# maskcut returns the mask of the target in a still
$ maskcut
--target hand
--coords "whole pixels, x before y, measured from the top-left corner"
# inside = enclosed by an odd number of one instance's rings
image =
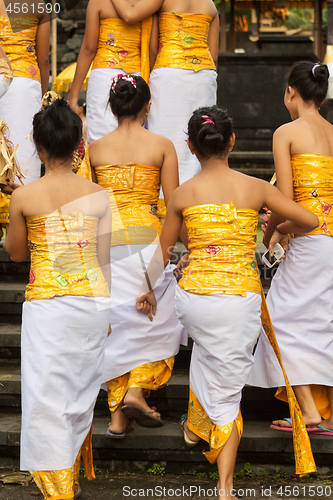
[[[74,111],[75,108],[77,104],[78,98],[79,97],[72,96],[69,94],[67,101],[67,102]]]
[[[155,315],[156,314],[157,304],[156,298],[153,292],[149,292],[139,296],[137,299],[136,303],[138,311],[142,312],[147,315],[150,321],[153,321],[153,315]]]
[[[189,252],[188,252],[182,256],[177,265],[177,267],[174,271],[174,273],[175,277],[180,279],[183,275],[183,274],[182,270],[188,266],[190,261],[189,258]]]
[[[272,235],[271,239],[270,239],[268,248],[272,257],[274,254],[274,246],[276,243],[280,243],[280,244],[283,248],[285,252],[289,250],[289,240],[288,235],[285,235],[281,233],[277,230],[275,230]],[[281,259],[286,258],[284,254],[281,258]],[[282,261],[280,260],[276,262],[280,263]]]
[[[0,184],[0,189],[2,193],[11,195],[10,194],[16,189],[20,187],[21,186],[17,184],[12,181],[7,179],[6,182],[6,184]]]
[[[112,333],[112,329],[110,324],[109,324],[107,337]]]

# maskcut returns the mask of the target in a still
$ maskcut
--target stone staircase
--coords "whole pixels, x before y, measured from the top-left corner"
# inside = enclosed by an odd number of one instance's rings
[[[93,442],[95,462],[99,467],[112,467],[121,470],[141,470],[152,463],[166,462],[168,471],[213,470],[202,454],[207,447],[206,443],[200,443],[196,448],[189,450],[185,445],[178,422],[180,415],[186,411],[188,398],[188,373],[192,344],[190,339],[187,347],[182,347],[176,359],[173,375],[164,388],[152,393],[149,404],[155,405],[162,414],[166,426],[160,429],[146,429],[135,426],[135,431],[120,441],[107,439],[104,434],[110,418],[107,405],[106,393],[101,390],[96,404],[94,422]],[[0,248],[0,467],[18,466],[20,435],[21,390],[20,357],[21,314],[25,287],[28,279],[29,259],[19,264],[11,262],[4,248]],[[274,390],[265,390],[246,386],[243,393],[242,410],[244,421],[244,433],[240,446],[238,456],[238,461],[265,464],[293,464],[293,447],[291,434],[269,430],[269,422],[274,418],[279,418],[288,415],[288,409],[286,405],[274,399]],[[311,440],[318,465],[333,465],[333,440],[322,436],[312,436]],[[270,275],[264,276],[260,256],[262,248],[259,246],[257,257],[265,288],[269,286]]]

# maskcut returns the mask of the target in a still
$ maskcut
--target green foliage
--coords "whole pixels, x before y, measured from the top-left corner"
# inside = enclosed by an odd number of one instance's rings
[[[264,477],[268,477],[268,472],[266,471],[262,471],[260,475],[260,476]]]
[[[219,475],[218,471],[214,471],[216,472],[210,472],[209,474],[209,478],[213,480],[217,480],[219,479]]]
[[[251,469],[250,462],[249,464],[248,462],[244,464],[243,469],[242,469],[233,475],[234,478],[245,478],[252,479],[254,478],[254,474]]]
[[[154,464],[154,466],[152,468],[148,469],[147,473],[153,475],[158,475],[163,476],[165,473],[165,468],[163,465],[163,463],[159,464]]]
[[[289,10],[289,15],[285,21],[285,25],[290,29],[312,30],[313,23],[312,22],[312,9],[306,9],[294,8]]]
[[[290,476],[287,470],[283,468],[279,467],[278,467],[275,475],[271,477],[273,478],[271,479],[288,479]]]

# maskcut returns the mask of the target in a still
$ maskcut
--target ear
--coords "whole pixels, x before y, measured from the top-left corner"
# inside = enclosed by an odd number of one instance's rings
[[[232,150],[235,144],[236,137],[234,133],[233,133],[230,138],[229,143],[229,150]]]
[[[189,148],[191,153],[194,155],[195,153],[195,149],[193,145],[190,141],[188,137],[187,139],[187,143],[188,147]]]
[[[152,100],[150,99],[146,107],[146,112],[147,116],[149,114],[152,102]]]
[[[288,86],[287,90],[289,95],[289,99],[290,101],[295,97],[296,93],[295,89],[293,87],[289,86]]]

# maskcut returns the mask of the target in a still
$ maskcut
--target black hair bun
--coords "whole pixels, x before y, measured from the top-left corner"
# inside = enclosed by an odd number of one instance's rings
[[[316,79],[320,82],[327,82],[329,78],[329,72],[328,68],[326,64],[321,64],[315,67],[314,68],[313,73]]]
[[[117,83],[115,87],[115,93],[118,98],[126,101],[132,99],[136,96],[137,92],[136,88],[131,81],[124,79],[120,79]]]

